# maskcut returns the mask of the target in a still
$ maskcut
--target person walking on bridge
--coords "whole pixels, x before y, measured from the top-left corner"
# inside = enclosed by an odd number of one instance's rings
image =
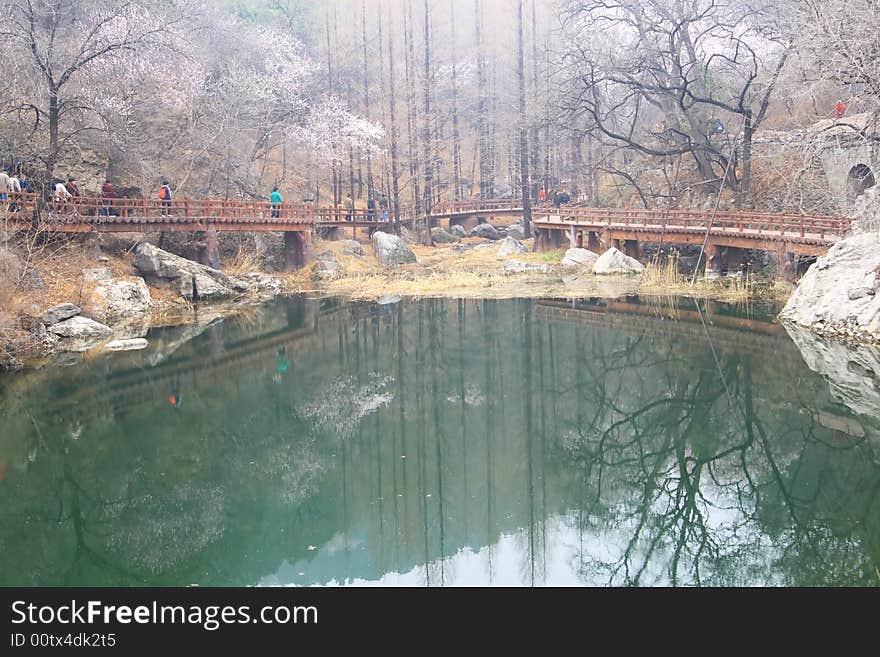
[[[4,212],[6,211],[7,203],[9,197],[10,187],[10,179],[6,167],[2,167],[0,170],[0,209]]]
[[[105,180],[101,189],[101,207],[100,214],[103,216],[115,216],[114,213],[113,204],[115,197],[115,190],[110,180]]]
[[[283,198],[277,186],[274,186],[270,197],[271,207],[271,215],[272,219],[280,217],[280,209],[283,202]]]
[[[22,188],[17,174],[13,172],[9,178],[9,192],[10,204],[9,208],[11,212],[19,212],[21,208],[20,204]]]
[[[161,216],[166,216],[166,210],[168,218],[172,216],[171,212],[173,196],[168,180],[163,180],[159,193],[159,197],[161,202]]]
[[[69,193],[72,197],[78,197],[82,195],[75,180],[73,176],[69,176],[66,188]]]
[[[57,179],[54,188],[54,192],[53,196],[57,211],[61,212],[67,209],[67,203],[72,196],[61,179]]]
[[[347,211],[345,217],[345,221],[352,221],[354,215],[354,211],[355,207],[354,202],[350,194],[345,197],[344,204]]]

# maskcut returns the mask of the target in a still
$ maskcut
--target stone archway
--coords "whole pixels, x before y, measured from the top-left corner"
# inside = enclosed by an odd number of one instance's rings
[[[864,193],[868,189],[874,186],[876,183],[875,177],[870,167],[862,162],[852,167],[849,171],[847,177],[847,194],[850,201],[854,201]]]

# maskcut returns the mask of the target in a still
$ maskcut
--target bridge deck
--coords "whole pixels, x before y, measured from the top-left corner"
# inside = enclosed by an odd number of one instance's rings
[[[340,227],[380,229],[389,227],[391,220],[386,211],[324,207],[302,204],[216,199],[185,199],[168,201],[157,199],[104,199],[79,197],[62,203],[50,203],[43,206],[43,227],[60,232],[126,232],[148,230],[176,232],[209,230],[243,232],[291,232]],[[731,211],[712,212],[707,210],[646,210],[539,206],[534,209],[534,228],[546,231],[592,231],[607,239],[657,241],[673,243],[694,243],[703,240],[710,225],[709,235],[713,245],[772,250],[783,244],[788,251],[811,255],[820,254],[851,230],[851,219],[838,216],[818,216]],[[431,212],[429,219],[474,217],[522,213],[518,200],[502,199],[438,204]],[[28,223],[37,211],[37,195],[21,194],[0,211],[12,223]],[[402,222],[411,222],[415,214],[411,208],[402,208]]]

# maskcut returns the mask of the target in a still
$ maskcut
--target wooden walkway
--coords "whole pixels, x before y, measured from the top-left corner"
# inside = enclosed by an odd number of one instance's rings
[[[709,210],[650,210],[565,207],[559,208],[544,205],[534,208],[533,219],[537,237],[548,239],[552,246],[562,246],[567,237],[580,233],[585,247],[635,242],[702,243],[709,227],[710,246],[746,249],[780,250],[799,255],[820,255],[849,232],[852,220],[845,217],[762,213],[743,211],[719,211],[714,218]],[[286,203],[274,205],[268,202],[215,199],[191,199],[171,200],[118,198],[108,202],[98,198],[79,197],[68,202],[45,204],[40,228],[64,233],[165,231],[171,232],[218,231],[251,232],[309,232],[319,228],[345,228],[388,229],[392,220],[386,212]],[[478,219],[506,215],[522,215],[520,204],[515,198],[442,203],[432,209],[429,219],[433,225],[448,217],[450,223],[475,223]],[[0,208],[0,216],[14,224],[30,224],[37,211],[37,195],[23,194]],[[411,223],[415,215],[411,208],[403,208],[402,223]]]

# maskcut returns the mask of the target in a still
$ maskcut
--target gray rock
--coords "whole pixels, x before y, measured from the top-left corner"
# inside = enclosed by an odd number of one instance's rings
[[[105,345],[105,349],[112,351],[127,351],[142,350],[148,346],[148,340],[141,338],[132,338],[134,339],[115,340]]]
[[[636,260],[624,254],[616,248],[611,248],[596,259],[593,265],[593,273],[600,275],[611,275],[618,274],[623,275],[638,274],[644,271],[644,266]]]
[[[384,295],[379,297],[376,301],[378,305],[392,305],[398,303],[402,300],[400,296],[396,295]]]
[[[546,273],[550,270],[547,264],[528,263],[516,260],[507,260],[503,266],[503,271],[508,274],[515,273]]]
[[[848,297],[850,301],[854,301],[868,297],[876,295],[876,289],[869,287],[861,287],[850,291]]]
[[[341,264],[331,252],[327,258],[325,253],[321,255],[325,256],[317,258],[313,270],[312,276],[313,280],[331,280],[338,277],[343,274],[344,268]]]
[[[228,298],[247,291],[250,287],[247,283],[225,274],[217,270],[175,255],[144,242],[137,246],[133,265],[148,281],[166,285],[175,290],[185,298],[191,300],[206,300]]]
[[[82,271],[83,281],[87,283],[89,282],[106,281],[112,279],[112,275],[109,269],[105,268],[95,268],[93,269],[85,269]]]
[[[501,257],[525,253],[527,251],[526,247],[514,238],[508,236],[503,239],[497,255]]]
[[[431,232],[432,240],[437,243],[453,243],[457,242],[461,239],[439,227],[434,227]]]
[[[405,226],[401,224],[400,231],[400,236],[403,241],[408,244],[415,244],[417,240],[414,234]]]
[[[365,255],[365,253],[362,245],[360,242],[353,240],[345,240],[343,243],[344,247],[342,253],[346,255],[352,255],[357,257],[361,257]]]
[[[35,267],[29,262],[23,259],[11,250],[0,247],[0,275],[4,281],[13,281],[21,291],[31,291],[44,289],[47,287],[45,282]]]
[[[524,227],[520,224],[513,224],[506,229],[507,236],[517,240],[522,240],[525,236]]]
[[[467,236],[467,232],[465,231],[464,227],[458,224],[453,224],[450,229],[450,233],[456,237],[463,238]]]
[[[571,248],[566,253],[564,258],[562,259],[561,264],[571,267],[580,267],[586,265],[592,265],[599,259],[599,255],[586,249],[578,248]]]
[[[142,278],[134,278],[133,280],[100,279],[92,286],[87,286],[84,290],[84,299],[90,315],[95,319],[111,326],[139,321],[149,315],[152,309],[152,301],[149,289]]]
[[[377,258],[380,264],[384,266],[394,266],[418,262],[415,254],[407,247],[402,238],[380,231],[376,231],[372,236],[371,240]]]
[[[50,326],[79,315],[81,311],[80,307],[72,303],[64,303],[52,307],[45,311],[42,316],[42,321],[45,325]]]
[[[63,338],[74,340],[103,340],[113,335],[113,330],[109,327],[86,317],[76,316],[57,323],[48,327],[48,332]]]
[[[826,333],[833,329],[843,331],[860,338],[870,336],[880,339],[880,295],[875,294],[880,282],[880,236],[876,233],[865,233],[852,236],[835,244],[825,256],[819,258],[805,274],[780,315],[780,319],[812,329],[818,333]]]
[[[470,237],[476,237],[493,240],[500,240],[503,236],[500,231],[490,224],[484,223],[476,226],[470,233]]]
[[[263,297],[271,298],[277,296],[282,291],[282,284],[281,280],[271,275],[259,272],[250,272],[252,273],[242,274],[236,277],[250,286],[249,291]]]

